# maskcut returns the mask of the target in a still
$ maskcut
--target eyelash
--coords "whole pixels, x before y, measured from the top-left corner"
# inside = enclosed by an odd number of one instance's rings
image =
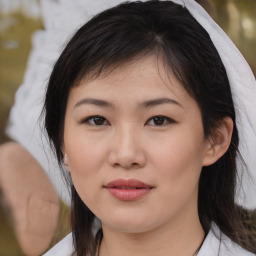
[[[95,116],[90,116],[83,120],[82,121],[81,123],[86,123],[86,124],[98,126],[109,125],[109,122],[103,117],[99,115],[93,115]],[[101,124],[97,124],[95,123],[96,119],[100,119],[97,121],[103,121],[103,123]]]
[[[177,123],[172,119],[162,115],[156,115],[158,116],[154,116],[147,120],[146,124],[147,124],[151,126],[163,126],[167,125],[171,123]],[[107,121],[107,119],[102,116],[98,115],[93,115],[95,116],[90,116],[85,119],[81,121],[81,123],[85,123],[89,125],[98,126],[103,126],[111,124]],[[151,121],[155,122],[160,121],[160,124],[155,124],[157,123],[151,124],[149,124],[150,122]],[[97,124],[95,123],[99,121],[100,123]]]
[[[153,122],[158,120],[159,122],[159,118],[161,122],[162,121],[164,122],[161,124],[151,124],[149,125],[156,126],[163,126],[167,125],[171,123],[175,123],[176,122],[172,119],[165,116],[159,115],[158,116],[154,116],[149,119],[146,123],[148,124],[150,121],[154,121]]]

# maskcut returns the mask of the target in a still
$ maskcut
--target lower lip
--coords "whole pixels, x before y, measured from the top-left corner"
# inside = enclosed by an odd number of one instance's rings
[[[130,201],[137,200],[141,198],[147,194],[151,191],[151,188],[132,189],[127,189],[111,188],[106,188],[110,193],[112,195],[118,199],[121,200],[126,201]]]

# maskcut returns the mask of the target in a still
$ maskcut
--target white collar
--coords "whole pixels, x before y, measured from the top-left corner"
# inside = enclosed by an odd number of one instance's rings
[[[196,256],[253,256],[255,255],[247,251],[241,247],[237,244],[231,241],[231,239],[221,232],[218,226],[214,223],[212,223],[211,229],[207,235],[199,252]]]
[[[227,236],[223,234],[215,223],[212,223],[211,229],[207,235],[199,252],[196,256],[253,256],[255,255],[247,251],[242,248],[237,244],[231,241]],[[57,244],[49,251],[42,256],[72,256],[74,249],[73,245],[72,234],[70,233],[62,240]]]

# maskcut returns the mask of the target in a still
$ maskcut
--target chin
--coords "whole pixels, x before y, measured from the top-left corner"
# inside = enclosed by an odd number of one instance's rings
[[[122,217],[113,215],[113,217],[112,218],[108,218],[106,222],[102,221],[102,224],[118,232],[127,233],[141,233],[146,232],[154,228],[155,225],[153,225],[152,221],[148,222],[145,217],[134,216],[125,216],[127,217],[122,216]]]

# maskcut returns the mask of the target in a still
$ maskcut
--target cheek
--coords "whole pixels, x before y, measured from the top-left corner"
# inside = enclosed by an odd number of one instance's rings
[[[97,171],[103,163],[106,157],[107,151],[106,144],[103,138],[95,138],[95,136],[90,136],[84,132],[79,130],[75,133],[71,134],[66,133],[70,136],[63,137],[65,138],[64,143],[65,141],[65,149],[69,159],[71,168],[70,169],[71,172],[83,174]]]
[[[94,144],[93,148],[88,141],[84,142],[82,140],[78,140],[76,143],[72,143],[67,151],[69,157],[70,165],[70,172],[72,180],[77,192],[81,198],[84,203],[91,209],[95,209],[95,205],[98,197],[98,193],[103,183],[102,177],[103,163],[105,157],[105,153],[104,148]]]
[[[96,187],[101,185],[102,173],[104,169],[104,162],[106,158],[107,152],[105,147],[100,143],[95,143],[95,141],[83,136],[78,136],[74,135],[70,141],[67,137],[65,143],[65,147],[68,157],[70,165],[69,170],[74,184],[80,196],[85,200],[88,200],[82,197],[92,194]]]
[[[152,152],[152,159],[154,159],[153,164],[154,164],[159,176],[164,181],[166,185],[165,189],[168,190],[171,188],[178,197],[187,187],[188,190],[192,190],[197,188],[198,182],[202,167],[203,154],[204,150],[204,144],[201,136],[197,136],[196,133],[182,133],[177,135],[177,132],[175,136],[171,136],[166,140],[154,147],[154,152]]]

